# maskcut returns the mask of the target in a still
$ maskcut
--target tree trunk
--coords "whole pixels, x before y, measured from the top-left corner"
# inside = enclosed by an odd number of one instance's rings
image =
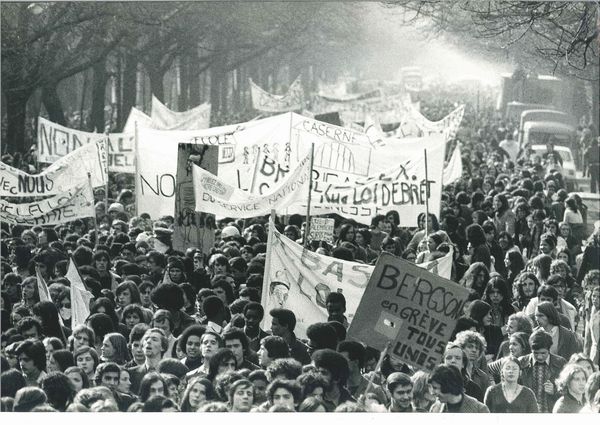
[[[220,108],[221,114],[224,118],[228,113],[228,101],[229,81],[230,75],[224,74],[220,81],[220,98],[221,96],[220,104]]]
[[[29,147],[31,141],[27,141],[27,147],[25,141],[26,109],[28,100],[31,94],[31,91],[20,91],[6,90],[5,92],[7,119],[6,142],[3,147],[3,152],[14,153],[18,151],[23,152]]]
[[[123,74],[121,86],[122,86],[122,104],[119,109],[120,113],[120,120],[118,124],[119,131],[121,131],[126,122],[132,107],[136,105],[137,74],[137,67],[138,61],[134,55],[125,55],[124,58]]]
[[[93,67],[92,99],[89,129],[91,131],[96,131],[102,133],[104,132],[105,122],[104,112],[105,102],[105,95],[107,78],[106,65],[104,60],[96,63]]]
[[[149,77],[151,90],[153,95],[164,104],[165,103],[164,86],[163,82],[164,72],[163,72],[155,66],[149,66],[146,62],[144,65]]]
[[[190,106],[197,105],[201,104],[200,87],[200,76],[199,74],[200,64],[198,52],[196,47],[194,46],[191,50],[189,58],[189,66],[188,70],[189,84],[189,88],[188,101]]]
[[[219,124],[219,117],[221,109],[221,102],[220,89],[222,77],[221,69],[219,61],[215,61],[215,63],[211,66],[210,71],[210,91],[211,113],[211,122],[213,119]]]
[[[592,118],[594,129],[595,134],[591,135],[594,137],[598,137],[599,133],[600,125],[600,84],[597,78],[591,82],[592,90]]]
[[[188,110],[190,105],[189,98],[190,74],[191,74],[189,57],[185,56],[179,58],[179,75],[175,78],[179,78],[180,84],[180,92],[178,100],[178,105],[179,111],[184,111]]]
[[[61,125],[66,126],[67,124],[61,102],[57,92],[57,84],[55,81],[44,86],[42,90],[42,100],[45,108],[49,116],[49,120],[53,122]]]

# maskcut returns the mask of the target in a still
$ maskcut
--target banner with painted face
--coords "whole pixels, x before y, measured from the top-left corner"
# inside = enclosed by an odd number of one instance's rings
[[[325,303],[328,294],[332,292],[341,292],[346,297],[346,318],[351,323],[374,268],[370,265],[337,259],[310,251],[274,230],[273,240],[269,242],[271,251],[270,270],[263,283],[262,303],[266,313],[262,323],[264,329],[269,329],[271,322],[269,311],[274,308],[286,308],[295,312],[297,320],[295,332],[298,337],[305,337],[306,328],[313,323],[327,321],[327,311]],[[452,252],[436,260],[419,264],[418,267],[428,270],[445,278],[450,279],[452,260]]]
[[[210,213],[222,217],[241,218],[259,216],[269,214],[272,209],[282,210],[308,196],[308,185],[310,174],[310,158],[306,157],[298,165],[295,170],[284,179],[276,190],[266,195],[253,195],[232,186],[222,179],[196,165],[192,165],[196,211]]]
[[[201,104],[189,110],[181,112],[177,112],[170,109],[154,96],[152,98],[152,106],[151,119],[153,128],[164,130],[195,130],[208,129],[210,125],[211,105],[208,103]]]
[[[38,161],[44,163],[52,163],[74,151],[78,148],[93,141],[108,139],[108,168],[110,172],[135,173],[134,154],[135,146],[134,133],[115,133],[107,134],[86,132],[68,128],[39,117],[38,122],[37,143]]]
[[[72,152],[60,158],[39,174],[31,175],[4,163],[0,163],[0,197],[19,197],[40,196],[59,195],[74,187],[88,183],[88,171],[91,175],[91,183],[94,188],[105,184],[107,179],[106,172],[107,160],[106,143],[102,140],[97,140],[78,148]]]
[[[81,186],[72,188],[65,192],[36,202],[16,204],[8,202],[2,198],[0,201],[0,217],[2,221],[11,224],[19,224],[25,226],[48,225],[54,225],[66,223],[75,220],[95,216],[94,201],[93,191],[87,182]]]
[[[249,78],[253,108],[259,111],[271,113],[279,113],[291,111],[300,111],[304,106],[304,92],[301,81],[300,75],[290,86],[286,94],[282,95],[275,95],[268,92],[260,87]]]
[[[380,350],[384,350],[387,344],[391,343],[389,354],[397,360],[422,370],[430,371],[442,362],[446,345],[452,335],[458,318],[462,316],[464,307],[469,293],[468,289],[429,272],[411,263],[387,253],[383,253],[378,260],[347,333],[347,339],[359,341]]]

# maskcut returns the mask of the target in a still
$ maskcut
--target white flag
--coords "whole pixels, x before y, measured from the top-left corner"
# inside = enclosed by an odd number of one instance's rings
[[[462,177],[463,168],[461,154],[460,150],[460,146],[457,144],[450,159],[448,163],[444,168],[443,173],[442,182],[444,185],[448,185],[454,182]]]
[[[47,285],[43,277],[42,276],[38,266],[36,264],[36,274],[38,290],[40,301],[52,301]]]
[[[90,313],[89,303],[93,296],[86,288],[77,269],[71,257],[66,276],[70,283],[70,290],[72,314],[71,329],[80,324],[84,324]]]

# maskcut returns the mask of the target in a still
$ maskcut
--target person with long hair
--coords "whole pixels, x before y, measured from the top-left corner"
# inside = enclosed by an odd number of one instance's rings
[[[252,383],[246,379],[240,379],[231,384],[228,395],[228,407],[231,412],[249,412],[253,405],[254,401],[254,391]]]
[[[515,280],[518,275],[525,269],[525,263],[521,253],[516,250],[510,250],[506,253],[504,261],[506,269],[506,277],[508,285],[512,288]]]
[[[515,310],[511,303],[511,292],[506,281],[500,276],[493,276],[487,284],[482,300],[488,303],[491,307],[491,324],[503,328],[506,324],[511,314],[515,313]]]
[[[559,391],[563,395],[556,401],[551,413],[579,413],[585,405],[585,397],[584,397],[587,378],[587,374],[583,368],[576,364],[567,364],[560,373],[556,381],[556,385]]]
[[[489,273],[489,269],[484,263],[480,262],[476,262],[471,264],[460,281],[460,284],[468,289],[472,289],[478,294],[479,298],[481,298],[488,282],[490,277]]]
[[[119,333],[113,332],[114,333],[109,333],[104,336],[101,348],[101,360],[104,362],[113,362],[121,366],[125,365],[130,359],[130,354],[127,345],[127,339]]]
[[[506,231],[511,237],[515,234],[515,224],[517,220],[516,216],[510,208],[506,195],[498,194],[493,197],[494,218],[493,218],[496,229],[500,232]]]
[[[180,410],[183,412],[196,412],[205,402],[214,400],[214,392],[212,384],[207,378],[200,377],[191,380],[188,384],[181,399]]]
[[[119,307],[115,310],[118,318],[121,319],[123,310],[125,307],[131,304],[141,304],[141,299],[138,287],[133,281],[127,280],[118,285],[115,292],[117,298],[117,302]]]
[[[47,362],[47,372],[64,372],[68,368],[74,366],[74,359],[73,355],[69,350],[61,349],[53,352]]]
[[[70,334],[69,330],[61,325],[60,322],[58,311],[54,303],[50,301],[40,301],[33,306],[32,311],[35,317],[39,320],[42,325],[42,332],[47,337],[56,337],[62,342],[63,346],[66,346],[67,338]]]
[[[103,289],[108,289],[112,291],[116,290],[118,283],[120,279],[118,275],[114,274],[111,270],[112,265],[111,263],[110,256],[107,251],[102,250],[98,250],[93,256],[92,260],[92,264],[98,273],[99,277],[99,281]]]
[[[166,397],[169,397],[168,386],[164,377],[160,373],[156,372],[149,372],[144,375],[140,383],[139,390],[139,397],[141,402],[146,402],[150,397],[158,395]]]
[[[429,219],[425,220],[426,214],[421,212],[418,216],[417,221],[419,230],[415,233],[406,248],[409,248],[417,251],[420,242],[425,236],[425,234],[429,234],[440,230],[439,223],[435,214],[429,214]],[[427,221],[427,233],[425,230],[425,222]]]
[[[536,297],[538,288],[541,286],[535,274],[531,272],[523,271],[516,278],[513,285],[513,297],[514,301],[512,305],[518,311],[524,311],[532,298]]]
[[[95,349],[89,346],[83,346],[77,349],[76,349],[73,355],[76,366],[80,368],[84,372],[88,378],[89,382],[94,382],[95,378],[95,372],[97,367],[99,363],[99,358],[97,353]]]
[[[207,376],[210,371],[210,361],[211,359],[223,345],[223,341],[219,334],[211,331],[207,331],[202,334],[200,341],[200,351],[202,362],[200,366],[193,370],[188,375],[188,377]]]
[[[531,266],[531,271],[534,272],[537,278],[540,285],[545,284],[550,275],[550,269],[552,261],[553,260],[551,256],[546,254],[541,254],[532,259]]]
[[[207,378],[210,382],[214,382],[216,376],[222,373],[235,371],[237,367],[237,363],[236,358],[234,354],[230,349],[226,348],[221,348],[209,359],[209,370]]]
[[[111,331],[117,331],[123,335],[127,335],[127,328],[125,324],[121,323],[118,315],[117,315],[113,301],[108,298],[104,297],[100,297],[95,300],[92,304],[90,308],[90,317],[98,313],[102,313],[108,316],[112,323],[112,327]],[[98,340],[99,344],[101,344],[102,340]],[[99,338],[98,331],[96,337]]]
[[[90,388],[90,382],[88,376],[81,368],[76,366],[73,366],[68,368],[64,371],[65,375],[69,378],[74,388],[76,393],[85,388]]]
[[[13,311],[19,307],[24,307],[31,311],[34,305],[40,301],[39,297],[37,281],[37,277],[26,277],[21,283],[21,298],[20,302],[13,305]]]
[[[531,389],[519,384],[521,369],[519,361],[516,357],[511,356],[502,359],[501,382],[488,388],[484,397],[484,402],[488,407],[491,413],[538,413],[538,407],[535,395]]]
[[[478,224],[471,224],[466,229],[466,235],[468,243],[468,253],[470,257],[471,264],[478,262],[482,262],[490,271],[491,267],[491,253],[487,243],[483,227]]]

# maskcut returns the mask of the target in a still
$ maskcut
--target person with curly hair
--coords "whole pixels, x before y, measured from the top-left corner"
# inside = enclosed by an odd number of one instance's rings
[[[587,377],[585,370],[576,364],[567,364],[560,373],[556,381],[557,390],[563,395],[556,401],[551,413],[579,413],[585,405],[585,398],[584,396]]]
[[[515,313],[515,310],[511,303],[511,292],[506,281],[500,276],[494,276],[488,282],[482,298],[482,300],[488,303],[491,307],[490,313],[491,315],[491,324],[503,328],[506,324],[511,314]]]

